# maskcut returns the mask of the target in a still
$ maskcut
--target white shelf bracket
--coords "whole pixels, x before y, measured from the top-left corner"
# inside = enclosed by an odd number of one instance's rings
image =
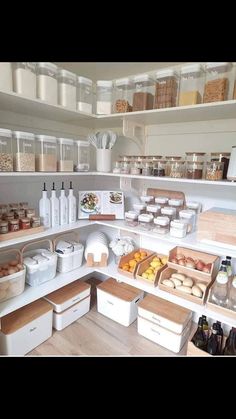
[[[121,177],[120,178],[120,189],[124,191],[131,191],[132,185],[132,180],[131,178]]]
[[[141,153],[144,154],[145,150],[145,126],[141,124],[137,124],[137,123],[130,120],[123,119],[123,134],[126,138],[127,137],[137,145]]]

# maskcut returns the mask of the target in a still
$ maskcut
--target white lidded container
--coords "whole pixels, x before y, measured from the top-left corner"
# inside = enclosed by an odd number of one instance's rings
[[[167,234],[169,231],[170,221],[169,217],[165,216],[159,216],[155,218],[154,217],[153,223],[154,221],[154,225],[153,232],[160,234]]]
[[[75,155],[74,170],[78,172],[80,172],[89,171],[90,167],[90,145],[88,141],[87,141],[77,140],[79,141],[74,141],[75,151]]]
[[[227,174],[227,179],[232,181],[236,181],[236,146],[232,146],[232,149],[229,164]]]
[[[63,172],[73,172],[73,158],[74,146],[74,142],[72,139],[62,138],[58,138],[57,143],[58,141],[58,171]]]
[[[99,80],[97,81],[96,94],[96,113],[101,115],[110,114],[112,113],[112,106],[113,86],[113,81]]]
[[[5,171],[3,172],[8,172],[13,171],[13,163],[12,142],[12,134],[11,130],[0,128],[0,172]]]
[[[12,63],[10,62],[0,62],[0,91],[7,92],[12,92],[13,88],[12,77]]]
[[[206,76],[203,101],[204,103],[208,103],[233,99],[234,81],[234,71],[232,63],[228,62],[210,62],[205,65]]]
[[[165,69],[157,72],[156,75],[155,100],[154,98],[154,108],[164,108],[173,107],[177,106],[178,93],[179,81],[179,76],[177,72],[172,69]]]
[[[180,221],[185,222],[187,225],[187,233],[190,233],[194,231],[196,223],[196,214],[194,210],[190,210],[186,209],[187,210],[183,210],[179,211],[179,217]]]
[[[132,108],[133,94],[134,84],[130,78],[122,78],[120,79],[116,79],[114,83],[114,104],[113,109],[114,107],[114,113],[132,112]]]
[[[13,83],[14,91],[17,93],[29,98],[35,99],[36,97],[36,63],[34,62],[14,62],[13,65]]]
[[[187,232],[188,225],[185,221],[176,219],[170,222],[170,235],[177,238],[182,238],[186,236]]]
[[[58,104],[64,107],[66,107],[70,109],[76,109],[76,91],[77,79],[77,75],[69,71],[62,69],[58,69],[57,77],[58,83]]]
[[[35,171],[35,137],[33,133],[18,131],[13,131],[13,141],[14,163],[14,171],[33,172]]]
[[[85,77],[78,76],[77,79],[77,109],[78,111],[90,114],[92,113],[93,99],[93,84],[92,80]]]
[[[155,86],[155,82],[153,78],[149,75],[147,74],[142,74],[134,77],[133,80],[135,87],[135,91],[133,95],[133,111],[137,111],[148,110],[153,109],[154,94]]]
[[[205,73],[201,64],[197,63],[192,64],[188,65],[182,67],[180,72],[181,76],[179,94],[179,106],[186,106],[198,104],[202,103],[203,99],[203,95],[205,78]]]
[[[111,319],[127,327],[136,320],[138,312],[138,302],[143,299],[144,292],[127,284],[115,282],[117,281],[113,278],[109,278],[101,284],[97,286],[97,308],[98,312]]]
[[[53,325],[54,329],[59,330],[63,329],[72,323],[77,320],[88,312],[90,308],[90,300],[91,286],[88,284],[79,280],[77,280],[69,284],[46,296],[45,299],[52,305],[53,309]]]
[[[147,230],[151,230],[152,228],[154,216],[151,214],[140,214],[138,217],[139,227],[142,229]]]
[[[148,294],[138,305],[138,333],[160,345],[176,353],[178,353],[184,345],[189,336],[191,329],[192,311],[152,295]]]
[[[56,172],[57,170],[57,144],[56,137],[52,136],[44,135],[36,135],[35,137],[36,141],[35,146],[36,144],[36,171],[43,172]]]
[[[75,269],[79,268],[82,264],[84,250],[84,246],[75,239],[75,235],[72,233],[61,235],[54,240],[54,249],[58,256],[57,261],[57,272],[68,272]],[[63,247],[60,246],[63,238]],[[72,252],[67,252],[69,248]]]
[[[37,81],[37,96],[38,98],[51,104],[57,105],[58,101],[58,91],[57,74],[58,68],[55,64],[48,62],[38,62],[36,67]]]
[[[0,271],[1,275],[0,280],[0,302],[2,302],[21,294],[24,290],[25,286],[25,279],[26,271],[22,264],[22,256],[21,252],[17,249],[11,249],[6,251],[2,251],[0,254]],[[17,272],[9,274],[5,271],[13,268],[15,270],[17,267]],[[18,272],[18,268],[22,269]],[[10,264],[14,262],[14,265]],[[6,265],[9,267],[6,269]]]
[[[0,345],[0,354],[5,355],[24,355],[26,354],[51,337],[52,333],[52,318],[53,308],[48,302],[42,299],[39,299],[1,318]]]

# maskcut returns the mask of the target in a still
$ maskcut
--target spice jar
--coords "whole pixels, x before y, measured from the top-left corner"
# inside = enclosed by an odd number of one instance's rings
[[[133,93],[134,85],[131,79],[127,78],[121,78],[123,79],[119,79],[115,80],[114,87],[114,95],[115,99],[114,106],[114,113],[119,113],[132,112],[132,105]]]
[[[93,84],[92,80],[85,77],[78,76],[77,81],[77,109],[78,111],[90,114],[92,113],[93,99]]]
[[[17,131],[13,131],[13,140],[14,162],[14,170],[16,171],[31,172],[35,172],[35,138],[33,133]]]
[[[25,210],[28,209],[28,202],[20,202],[19,205],[19,207]]]
[[[155,217],[159,216],[161,213],[161,206],[159,205],[147,205],[147,206],[146,210],[148,214],[152,214]]]
[[[119,173],[117,174],[121,173],[121,162],[119,161],[115,161],[113,167],[113,173]]]
[[[171,222],[173,220],[176,218],[176,208],[172,207],[164,207],[162,208],[161,209],[161,213],[163,216],[167,216]]]
[[[133,95],[133,111],[138,111],[154,109],[153,108],[154,93],[155,85],[154,80],[147,74],[144,74],[136,76],[133,79],[135,86],[135,91]]]
[[[40,227],[40,217],[33,216],[31,219],[31,227],[33,228]]]
[[[130,169],[130,174],[135,175],[140,175],[141,173],[141,166],[139,161],[133,161],[135,162],[131,162]]]
[[[154,219],[153,215],[149,214],[140,214],[138,217],[139,227],[144,230],[150,230],[152,229],[153,219]]]
[[[58,91],[57,74],[58,68],[55,64],[48,62],[39,62],[36,67],[37,79],[37,96],[38,98],[51,104],[57,105],[58,101]]]
[[[0,221],[0,234],[4,234],[8,233],[9,228],[8,225],[8,221]]]
[[[202,179],[203,175],[203,162],[189,162],[191,161],[187,162],[186,174],[188,179]]]
[[[19,204],[17,203],[10,203],[9,206],[9,210],[14,212],[15,211],[19,209]]]
[[[134,211],[138,213],[139,214],[145,214],[146,212],[146,206],[145,204],[141,204],[137,203],[138,204],[133,204],[133,207]]]
[[[124,174],[129,174],[130,172],[130,162],[128,161],[122,161],[121,164],[121,172],[119,173]]]
[[[14,212],[12,211],[9,212],[4,214],[3,213],[2,218],[4,220],[9,221],[14,219]]]
[[[89,171],[90,167],[90,145],[88,141],[84,141],[78,140],[79,141],[74,141],[75,149],[75,158],[76,160],[74,166],[74,170],[78,172],[80,172]]]
[[[202,152],[185,152],[186,156],[186,161],[189,162],[204,162],[204,157],[206,153]]]
[[[14,218],[18,219],[26,217],[25,216],[25,210],[23,209],[17,209],[19,210],[15,210],[14,213]]]
[[[154,219],[154,225],[153,232],[160,234],[167,234],[169,231],[170,220],[169,217],[163,216],[159,216],[155,218]]]
[[[24,230],[27,229],[29,229],[31,226],[30,219],[28,218],[22,218],[19,220],[20,224],[20,228]]]
[[[96,113],[98,114],[102,114],[104,115],[113,113],[112,112],[112,99],[113,85],[112,81],[97,80],[96,97],[96,101],[97,99],[96,106]]]
[[[166,161],[165,176],[170,176],[171,166],[171,162],[179,160],[182,160],[182,157],[180,156],[165,156]]]
[[[187,224],[184,222],[180,220],[172,220],[170,224],[170,236],[172,236],[178,238],[182,238],[186,236],[187,232]]]
[[[8,205],[6,205],[2,204],[1,206],[0,204],[0,218],[3,217],[4,217],[4,216],[8,211]]]
[[[62,69],[58,70],[57,76],[58,86],[58,104],[64,107],[75,110],[76,108],[76,99],[77,79],[77,75],[69,71]]]
[[[179,211],[182,209],[183,205],[183,200],[181,199],[169,199],[168,203],[170,207],[172,207],[176,209],[176,217],[177,219],[179,215]]]
[[[184,178],[185,176],[185,161],[181,161],[179,160],[177,161],[172,161],[169,163],[170,167],[170,171],[169,176],[172,178]]]
[[[27,218],[31,218],[35,216],[35,209],[33,209],[29,208],[31,209],[26,209],[25,213],[26,217]]]
[[[63,172],[73,172],[73,157],[74,141],[70,139],[62,138],[58,138],[57,143],[58,141],[58,150],[59,154],[58,167],[58,171]]]
[[[196,224],[196,216],[195,211],[191,210],[182,210],[180,211],[179,212],[179,217],[180,221],[185,222],[187,226],[187,233],[189,233],[193,232]]]
[[[187,65],[182,67],[181,70],[180,90],[179,93],[179,106],[187,106],[202,103],[203,94],[205,78],[205,74],[201,65],[196,63],[196,64]]]
[[[125,221],[126,225],[132,227],[136,227],[138,224],[138,214],[134,211],[127,211],[129,212],[125,212]]]
[[[177,102],[178,88],[179,80],[178,73],[171,69],[167,69],[156,72],[156,77],[155,95],[154,100],[154,108],[162,108],[173,107],[177,106]]]
[[[153,176],[157,176],[161,177],[165,176],[166,161],[164,160],[160,160],[153,163]]]
[[[144,161],[142,167],[142,175],[145,176],[152,176],[153,174],[153,165],[151,161]]]
[[[35,137],[36,141],[35,146],[36,144],[36,171],[43,172],[56,172],[57,170],[57,144],[56,137],[52,136],[42,135],[36,135]]]
[[[232,63],[226,62],[212,62],[206,64],[205,68],[206,74],[206,80],[204,90],[203,102],[206,103],[221,101],[229,100],[233,98],[234,79],[233,68]]]
[[[12,144],[12,134],[11,130],[0,128],[0,172],[9,172],[13,171],[13,163]]]
[[[29,98],[35,99],[36,97],[36,63],[34,62],[14,62],[13,65],[13,87],[15,92]]]
[[[142,203],[147,203],[145,204],[153,202],[154,198],[153,196],[147,195],[142,195],[140,198],[140,199]]]
[[[17,219],[11,219],[13,220],[9,220],[9,230],[10,232],[14,232],[19,230],[19,220]]]
[[[230,152],[212,152],[211,155],[211,161],[215,161],[222,162],[224,163],[223,174],[223,179],[227,179],[227,175],[229,163],[230,158],[231,154]]]
[[[160,196],[155,198],[155,203],[160,205],[161,207],[162,208],[166,206],[167,204],[168,206],[168,201],[169,201],[168,197],[162,197]]]
[[[222,180],[223,176],[224,163],[222,162],[207,162],[206,167],[206,180],[208,180],[217,181]]]

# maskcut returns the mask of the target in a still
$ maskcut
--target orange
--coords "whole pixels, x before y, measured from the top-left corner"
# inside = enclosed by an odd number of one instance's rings
[[[130,267],[129,270],[129,272],[133,273],[134,272],[134,268],[132,267]]]
[[[129,271],[129,266],[125,266],[125,264],[122,268],[123,270],[128,271]]]
[[[146,252],[142,252],[140,253],[141,257],[142,258],[143,258],[147,256],[147,253]]]
[[[140,258],[141,257],[141,253],[140,252],[136,252],[134,255],[135,260],[136,258]]]
[[[129,266],[131,267],[135,267],[137,263],[136,260],[133,259],[129,261]]]

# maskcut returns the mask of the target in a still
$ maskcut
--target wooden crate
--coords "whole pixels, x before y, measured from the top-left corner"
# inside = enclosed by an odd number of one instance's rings
[[[211,301],[211,293],[212,289],[210,289],[209,292],[206,304],[206,307],[210,309],[216,313],[216,314],[218,313],[224,315],[233,319],[236,321],[236,312],[227,308],[225,308],[216,304]]]
[[[143,261],[139,263],[136,273],[136,279],[138,279],[140,281],[146,283],[144,284],[148,283],[153,286],[156,287],[161,273],[167,266],[167,264],[166,264],[156,272],[155,277],[153,281],[151,281],[142,277],[142,273],[148,268],[150,263],[153,259],[155,257],[160,257],[158,258],[167,257],[166,255],[156,253],[148,257]]]
[[[118,272],[130,278],[135,278],[135,277],[139,264],[145,260],[148,257],[154,254],[154,252],[147,249],[139,248],[131,252],[127,255],[121,257],[118,267]],[[129,262],[129,260],[133,259],[133,257],[136,252],[145,252],[147,253],[147,257],[140,262],[137,263],[135,268],[134,271],[135,272],[129,272],[122,269],[121,266],[128,262]]]
[[[212,208],[198,215],[198,219],[197,238],[200,241],[205,239],[207,240],[211,240],[232,245],[236,245],[236,211],[228,209],[220,208]]]
[[[171,250],[169,254],[168,267],[175,269],[184,274],[188,276],[192,276],[201,280],[211,280],[215,278],[218,272],[220,259],[218,256],[214,255],[185,248],[177,246]],[[211,263],[212,265],[210,273],[206,273],[192,268],[187,267],[171,262],[171,259],[179,255],[183,255],[186,257],[190,257],[195,260],[198,259],[206,264]]]
[[[193,275],[188,274],[187,276],[191,277],[194,281],[194,285],[196,285],[201,282],[202,283],[206,284],[206,289],[204,293],[203,294],[202,298],[200,298],[190,294],[187,294],[175,288],[171,288],[166,286],[167,285],[162,284],[163,279],[169,279],[172,273],[177,273],[177,271],[178,270],[171,268],[168,267],[162,271],[160,275],[160,278],[158,283],[158,287],[162,290],[166,292],[168,292],[177,296],[185,299],[197,304],[202,305],[203,305],[210,288],[212,282],[212,278],[207,278],[201,279],[197,278]],[[179,269],[178,273],[180,273]]]
[[[209,354],[209,353],[198,348],[193,344],[192,339],[197,329],[197,325],[192,329],[187,346],[187,356],[203,356],[211,357],[214,355]],[[223,336],[222,348],[224,348],[227,337],[225,336]]]

